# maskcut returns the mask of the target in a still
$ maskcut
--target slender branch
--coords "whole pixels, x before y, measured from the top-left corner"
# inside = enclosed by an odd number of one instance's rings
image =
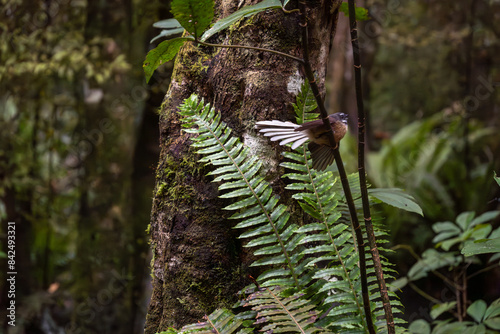
[[[469,266],[465,266],[465,267],[461,273],[462,282],[461,287],[462,302],[464,306],[464,317],[466,316],[467,304],[468,296],[468,292],[467,271],[467,267]]]
[[[435,298],[428,294],[417,286],[417,285],[412,282],[411,282],[407,284],[416,292],[423,297],[432,302],[436,304],[440,304],[441,302],[440,300]]]
[[[463,321],[463,310],[464,306],[462,304],[462,299],[460,295],[460,289],[458,288],[459,284],[458,279],[459,281],[459,275],[458,277],[457,269],[455,269],[453,273],[453,279],[455,287],[455,294],[456,304],[458,316],[458,321],[461,322]]]
[[[374,334],[375,330],[372,318],[368,287],[366,270],[365,247],[359,222],[357,217],[356,210],[350,189],[347,177],[338,148],[338,143],[335,142],[333,131],[331,127],[327,112],[320,94],[319,88],[316,82],[309,59],[308,35],[306,9],[306,5],[305,0],[300,0],[299,3],[301,18],[303,54],[303,67],[307,78],[321,114],[321,117],[326,128],[331,130],[327,132],[331,146],[336,148],[333,151],[335,160],[339,173],[345,196],[348,206],[353,226],[355,232],[359,255],[360,277],[361,282],[363,303],[367,328],[370,334]]]
[[[496,263],[492,265],[491,265],[480,270],[468,276],[467,277],[468,281],[469,280],[475,276],[476,276],[484,272],[488,271],[497,267],[499,267],[499,265],[500,264]]]
[[[232,48],[247,49],[260,51],[265,52],[267,52],[285,57],[296,61],[302,64],[304,63],[304,60],[300,58],[293,56],[289,54],[274,50],[270,49],[249,46],[237,45],[231,45],[215,44],[203,42],[199,40],[194,40],[191,42],[206,46],[222,48]]]
[[[365,114],[363,102],[361,74],[361,70],[360,53],[358,41],[356,16],[355,15],[355,0],[348,0],[349,17],[353,55],[354,70],[355,76],[355,85],[358,115],[358,168],[362,201],[363,211],[365,226],[375,271],[378,283],[386,319],[388,333],[391,334],[395,333],[395,326],[387,287],[385,281],[379,253],[378,250],[372,222],[366,182],[365,161]]]

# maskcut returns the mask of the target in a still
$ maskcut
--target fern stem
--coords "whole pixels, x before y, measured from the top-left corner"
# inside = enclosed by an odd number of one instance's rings
[[[395,334],[395,326],[387,288],[385,281],[375,237],[371,215],[366,182],[365,161],[365,126],[366,122],[365,115],[361,83],[361,71],[360,52],[357,31],[357,26],[355,10],[355,0],[348,0],[349,17],[353,55],[353,59],[355,79],[355,86],[358,114],[358,169],[365,227],[372,257],[374,268],[378,283],[386,319],[388,334]]]
[[[441,301],[428,294],[417,286],[417,285],[412,282],[409,282],[408,285],[416,292],[420,295],[436,305],[441,304]]]
[[[300,0],[299,2],[301,17],[303,56],[303,67],[310,84],[319,109],[321,114],[321,117],[326,128],[331,130],[327,132],[331,146],[337,148],[333,150],[336,164],[338,168],[344,192],[349,209],[353,225],[356,235],[356,241],[358,245],[359,260],[360,266],[360,276],[364,309],[367,328],[370,334],[374,334],[375,330],[372,318],[367,279],[364,243],[361,228],[358,220],[347,177],[338,149],[338,143],[335,142],[333,131],[330,125],[327,112],[325,107],[317,84],[315,79],[309,59],[307,19],[306,0]]]

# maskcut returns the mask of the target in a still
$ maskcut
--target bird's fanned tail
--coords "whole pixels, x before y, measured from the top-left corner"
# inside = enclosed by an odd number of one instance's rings
[[[285,122],[276,120],[257,122],[255,128],[261,132],[264,136],[269,137],[271,141],[279,141],[280,145],[284,145],[288,143],[292,143],[292,149],[295,149],[309,140],[308,148],[311,153],[313,163],[312,167],[321,172],[334,162],[334,150],[337,149],[339,141],[343,138],[347,131],[347,114],[341,113],[329,114],[329,124],[331,129],[320,119],[304,123],[300,125],[289,122]],[[328,134],[330,130],[333,132],[335,146],[332,145]]]
[[[294,131],[300,126],[290,122],[285,122],[274,120],[271,121],[261,121],[256,123],[256,128],[267,137],[270,137],[270,141],[280,141],[280,145],[284,145],[288,143],[292,143],[292,150],[298,147],[304,143],[310,138],[304,132]]]

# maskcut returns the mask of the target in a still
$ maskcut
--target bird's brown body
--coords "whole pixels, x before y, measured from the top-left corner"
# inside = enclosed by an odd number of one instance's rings
[[[309,140],[308,147],[311,153],[313,161],[313,168],[321,171],[333,163],[334,158],[333,151],[337,147],[339,142],[345,135],[347,131],[347,115],[342,113],[337,113],[329,115],[330,125],[333,131],[335,142],[335,147],[331,146],[328,133],[329,129],[324,125],[323,120],[316,120],[298,125],[290,122],[274,121],[262,121],[256,123],[256,128],[266,136],[270,137],[272,141],[281,141],[280,144],[293,143],[292,148],[295,148]]]

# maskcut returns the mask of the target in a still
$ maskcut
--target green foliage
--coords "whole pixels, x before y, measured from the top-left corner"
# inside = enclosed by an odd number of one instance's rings
[[[147,82],[148,82],[156,69],[161,65],[173,59],[178,52],[181,47],[185,42],[189,40],[193,40],[193,38],[189,36],[189,37],[176,38],[174,39],[164,41],[158,45],[155,49],[151,50],[147,55],[143,65],[144,70]]]
[[[339,324],[337,330],[360,327],[364,327],[362,306],[360,299],[360,290],[355,286],[359,286],[360,274],[358,266],[358,254],[355,250],[354,235],[347,214],[341,214],[346,211],[341,185],[339,181],[331,172],[319,173],[312,169],[308,151],[303,146],[296,152],[285,152],[284,156],[292,161],[280,164],[291,171],[283,176],[293,180],[285,189],[297,192],[292,197],[297,200],[303,210],[319,222],[311,223],[303,226],[295,232],[306,235],[300,242],[306,246],[305,254],[313,257],[307,266],[313,266],[324,261],[329,261],[329,265],[325,268],[315,270],[313,278],[320,280],[318,290],[311,289],[313,295],[319,296],[321,292],[334,290],[336,293],[327,297],[323,302],[323,307],[327,308],[332,303],[338,303],[342,304],[330,311],[325,321]],[[386,270],[385,277],[390,278],[391,265],[386,259],[382,258],[382,264]],[[374,314],[383,314],[382,304],[378,302],[371,306]],[[373,279],[369,284],[369,290],[375,293],[378,289],[377,282]],[[383,235],[377,230],[377,237],[380,244],[384,244]],[[402,306],[394,299],[393,311],[397,311]],[[359,196],[359,187],[352,187],[355,196]],[[360,184],[357,180],[357,174],[353,174],[356,180],[349,180],[351,184]],[[367,271],[373,274],[373,267]],[[389,296],[396,297],[392,292]]]
[[[158,35],[152,39],[151,39],[150,43],[152,43],[156,40],[165,37],[173,36],[174,35],[180,34],[185,31],[184,30],[184,29],[176,19],[166,19],[168,20],[163,20],[155,23],[154,22],[153,27],[157,28],[161,28],[162,30],[159,35]]]
[[[473,241],[466,244],[461,251],[463,255],[468,256],[491,253],[500,253],[500,237],[493,237],[493,235],[498,236],[500,233],[494,233],[499,231],[498,229],[493,233],[489,236],[493,238],[489,239],[482,239]]]
[[[157,334],[191,334],[196,333],[200,334],[219,333],[230,334],[235,333],[239,334],[250,333],[255,333],[255,330],[277,333],[281,332],[294,333],[328,333],[313,325],[318,315],[314,310],[314,304],[303,298],[301,294],[283,297],[282,290],[278,287],[273,288],[262,288],[250,293],[240,304],[245,307],[251,307],[252,311],[248,311],[235,315],[230,311],[226,309],[218,309],[208,316],[204,316],[204,321],[184,326],[180,331],[172,328]],[[250,287],[249,291],[254,289]]]
[[[174,19],[163,20],[155,23],[153,26],[164,29],[161,33],[151,40],[151,42],[162,37],[169,37],[181,33],[184,29],[192,36],[180,37],[164,41],[155,48],[149,52],[143,64],[146,80],[148,82],[156,69],[161,65],[173,59],[185,42],[190,41],[198,40],[201,35],[210,24],[214,15],[214,5],[213,0],[173,0],[171,6],[171,11],[174,16]]]
[[[414,198],[410,195],[398,188],[377,188],[373,189],[369,189],[369,194],[374,197],[380,201],[402,210],[419,214],[423,216],[423,212],[419,205],[416,203]]]
[[[492,225],[487,223],[500,215],[500,211],[491,211],[474,218],[475,212],[465,212],[460,214],[457,218],[455,222],[440,222],[433,224],[432,229],[436,234],[433,240],[436,248],[441,248],[442,251],[431,248],[424,251],[421,258],[412,267],[408,272],[407,277],[400,279],[392,284],[397,287],[401,288],[410,282],[426,277],[429,273],[441,268],[457,267],[471,263],[477,260],[470,256],[482,253],[495,253],[500,252],[500,249],[494,247],[485,249],[480,247],[481,243],[489,237],[496,241],[500,234],[500,228],[495,229],[492,233]],[[465,257],[458,255],[460,254],[451,248],[458,248]],[[500,254],[497,254],[489,260],[492,261],[498,258]]]
[[[72,153],[79,151],[81,125],[86,105],[84,93],[86,85],[91,85],[97,92],[102,92],[100,85],[106,83],[112,85],[129,70],[130,64],[123,53],[116,52],[115,40],[102,36],[86,35],[84,18],[86,14],[86,5],[74,6],[54,2],[45,4],[40,8],[41,2],[14,1],[2,2],[2,10],[7,14],[2,16],[0,39],[0,126],[3,130],[0,135],[0,218],[6,218],[6,208],[2,201],[9,201],[9,208],[31,223],[25,231],[33,236],[26,248],[32,252],[29,256],[34,265],[30,282],[41,283],[44,278],[52,279],[61,273],[74,256],[77,236],[78,204],[81,198],[80,179],[70,161]],[[57,19],[42,23],[34,14],[49,14],[57,12]],[[77,152],[83,160],[85,152]],[[98,169],[108,170],[108,166]],[[113,53],[107,51],[114,48]],[[104,113],[101,118],[108,117]]]
[[[440,320],[436,320],[442,313],[450,311],[456,306],[456,302],[445,303],[434,308],[431,314],[433,321],[434,328],[431,329],[431,325],[429,323],[422,319],[414,321],[409,327],[409,332],[416,334],[420,334],[475,333],[496,333],[496,331],[500,330],[500,299],[496,299],[489,307],[484,300],[477,300],[470,305],[467,309],[467,314],[473,321],[452,322]]]
[[[318,118],[319,113],[313,111],[317,110],[317,103],[311,88],[307,80],[301,85],[301,89],[299,93],[296,98],[297,103],[292,104],[296,115],[296,120],[297,124],[301,124],[305,122],[314,120]]]
[[[253,333],[252,329],[242,328],[244,323],[241,319],[237,318],[233,313],[226,309],[218,309],[208,316],[203,317],[205,321],[184,326],[179,332],[173,331],[165,333],[173,333],[188,334],[195,333],[202,334],[221,333],[225,333],[229,334],[234,333],[240,334],[247,333]]]
[[[231,26],[243,18],[251,16],[266,10],[272,9],[281,8],[283,4],[278,0],[265,0],[255,5],[245,6],[237,11],[226,17],[217,21],[211,28],[205,31],[205,29],[209,26],[214,15],[213,5],[213,0],[205,0],[201,1],[195,0],[174,0],[172,3],[172,12],[174,15],[174,19],[163,20],[155,23],[155,27],[164,29],[155,37],[151,41],[151,43],[159,38],[170,37],[177,34],[182,33],[183,29],[187,30],[192,35],[187,37],[162,42],[154,49],[149,52],[143,65],[147,83],[156,69],[162,64],[173,59],[178,52],[183,43],[189,40],[194,40],[204,42],[213,35]]]
[[[492,225],[488,223],[500,216],[500,211],[489,211],[475,218],[475,212],[462,212],[454,222],[436,222],[432,227],[436,234],[433,240],[436,249],[432,248],[425,250],[421,256],[408,272],[407,277],[402,278],[393,283],[394,288],[401,288],[409,284],[413,287],[412,282],[426,277],[431,273],[439,277],[456,291],[457,300],[444,302],[433,300],[435,304],[430,314],[433,320],[432,326],[424,320],[418,320],[412,323],[409,328],[412,333],[452,333],[453,331],[468,332],[495,330],[500,329],[500,300],[496,300],[488,307],[483,300],[475,300],[466,310],[463,301],[467,299],[467,278],[473,275],[467,273],[467,268],[472,264],[480,264],[480,259],[473,255],[480,254],[492,254],[487,262],[493,263],[500,258],[500,249],[497,243],[491,247],[485,247],[477,246],[486,240],[493,241],[500,239],[500,227],[492,231]],[[464,317],[467,315],[475,321],[458,321],[452,322],[452,319],[436,320],[445,313],[460,314]],[[447,274],[442,272],[454,273],[453,278],[449,278]],[[465,281],[462,286],[456,283]],[[491,269],[499,264],[488,267]]]
[[[465,59],[465,53],[469,52],[470,48],[460,48],[459,44],[447,43],[451,40],[461,40],[469,31],[467,26],[456,27],[456,19],[463,11],[456,6],[456,2],[450,1],[431,3],[424,1],[412,1],[396,3],[386,0],[386,8],[372,14],[379,20],[383,33],[376,38],[377,49],[373,66],[369,75],[376,80],[370,90],[370,108],[373,112],[371,125],[374,130],[396,132],[403,126],[417,119],[430,116],[446,108],[458,109],[450,103],[463,98],[462,83],[464,67],[456,63],[457,58]],[[486,41],[481,42],[477,39],[476,45],[483,45]],[[373,38],[369,32],[364,37],[368,39]],[[438,19],[437,11],[441,12]],[[442,25],[448,20],[447,26]],[[480,38],[477,34],[474,38]]]
[[[491,143],[496,139],[493,130],[484,128],[478,123],[471,121],[467,138],[463,138],[463,124],[460,115],[442,112],[423,120],[414,122],[400,129],[391,139],[386,141],[380,151],[368,154],[368,174],[372,183],[378,188],[385,188],[404,187],[407,192],[412,194],[421,207],[428,221],[452,220],[457,214],[455,211],[457,207],[467,210],[475,210],[480,211],[486,209],[485,204],[490,200],[492,180],[487,175],[486,171],[491,168],[491,162],[483,162],[473,157],[479,154]],[[396,234],[401,225],[400,213],[396,212],[393,216],[388,219],[392,231]],[[424,243],[422,239],[430,235],[422,232],[425,226],[420,220],[417,226],[415,242]],[[466,139],[470,149],[470,166],[464,165],[463,154]],[[405,219],[406,223],[417,221],[416,217]]]
[[[277,318],[266,318],[269,323],[264,326],[265,330],[293,324],[305,332],[314,332],[320,330],[311,323],[301,325],[300,321],[294,322],[296,318],[303,320],[307,310],[314,310],[323,317],[316,325],[331,331],[348,330],[354,332],[364,332],[365,322],[361,300],[360,273],[357,263],[358,259],[348,215],[343,216],[345,204],[339,205],[343,199],[340,184],[332,172],[319,173],[311,169],[311,163],[305,145],[284,155],[291,161],[281,164],[291,172],[283,176],[293,180],[285,189],[295,192],[293,196],[305,212],[314,218],[315,222],[300,226],[290,222],[290,214],[287,209],[272,192],[270,185],[260,175],[261,160],[250,152],[237,138],[231,136],[231,131],[221,120],[221,115],[193,95],[180,106],[180,113],[184,116],[183,123],[184,131],[195,134],[192,146],[198,149],[197,153],[203,155],[200,161],[212,164],[216,168],[208,174],[215,176],[214,182],[220,182],[221,198],[234,198],[235,202],[224,209],[238,211],[230,218],[240,220],[234,228],[245,228],[240,238],[249,239],[245,246],[255,248],[254,253],[258,258],[251,266],[265,266],[270,268],[257,278],[260,285],[273,291],[260,292],[252,303],[247,298],[245,303],[258,308],[259,314],[265,312],[258,306],[265,301],[270,308],[269,299],[276,300],[273,309]],[[308,91],[300,95],[295,107],[302,119],[309,119],[314,108],[312,104],[307,105]],[[373,307],[373,317],[383,314],[382,303],[374,298]],[[369,288],[374,294],[379,288],[373,278]],[[285,315],[290,324],[280,323]],[[383,257],[382,262],[389,269],[390,264]],[[400,304],[395,300],[393,307],[399,308]],[[286,303],[277,303],[285,297]],[[368,271],[373,275],[373,268]],[[383,322],[376,325],[383,327]],[[262,322],[255,318],[256,323]],[[274,290],[277,285],[280,289]]]
[[[171,4],[171,10],[174,17],[182,26],[186,30],[197,40],[211,23],[214,15],[214,5],[213,0],[173,0]]]
[[[243,18],[248,17],[269,9],[281,8],[282,6],[280,0],[265,0],[255,5],[245,6],[235,12],[224,18],[217,21],[211,28],[206,31],[200,39],[201,41],[205,41],[212,36],[217,33],[231,26],[238,21]]]
[[[141,223],[136,221],[136,213],[150,213],[150,203],[131,202],[144,190],[136,188],[132,197],[128,195],[133,184],[132,176],[123,169],[129,168],[138,133],[136,120],[144,111],[144,101],[149,94],[137,72],[129,70],[144,42],[145,29],[156,14],[159,6],[148,1],[136,1],[133,5],[141,8],[140,13],[107,1],[98,2],[2,0],[0,32],[0,140],[0,219],[15,220],[18,225],[18,269],[29,268],[29,280],[18,280],[16,310],[22,320],[15,323],[18,332],[39,332],[44,325],[41,313],[48,320],[58,314],[57,324],[50,320],[52,331],[63,331],[66,324],[83,332],[95,331],[93,324],[77,316],[76,308],[84,299],[95,300],[96,293],[117,279],[111,277],[114,270],[122,275],[121,285],[113,293],[106,308],[116,316],[107,317],[104,312],[97,312],[93,317],[96,323],[119,332],[126,326],[122,316],[131,312],[132,305],[125,301],[132,295],[141,299],[141,288],[126,277],[133,270],[136,281],[142,278],[137,269],[148,250],[143,238]],[[65,305],[65,310],[62,314],[48,305]],[[121,29],[126,21],[130,23],[129,29]],[[143,181],[147,193],[150,186]],[[121,233],[109,233],[112,229]]]
[[[256,323],[265,325],[259,331],[274,333],[286,332],[287,333],[329,333],[314,326],[315,321],[319,315],[314,309],[314,304],[303,298],[301,294],[295,294],[286,298],[280,297],[280,288],[264,288],[251,294],[245,301],[245,305],[252,306],[252,310],[257,311],[256,319]]]
[[[359,21],[366,21],[370,19],[370,17],[366,8],[360,7],[355,7],[355,12],[356,20]],[[349,17],[349,13],[348,4],[347,2],[343,2],[340,6],[339,10],[343,13],[348,17]]]
[[[459,215],[454,223],[448,221],[436,223],[433,225],[433,229],[436,234],[433,240],[437,247],[441,247],[444,251],[449,251],[454,245],[459,244],[459,248],[463,248],[464,244],[480,240],[484,240],[484,238],[488,237],[492,230],[491,224],[487,224],[487,222],[491,221],[500,215],[500,211],[491,211],[483,214],[476,218],[474,218],[475,214],[474,212],[464,212]],[[500,229],[498,229],[493,233],[500,234]]]

